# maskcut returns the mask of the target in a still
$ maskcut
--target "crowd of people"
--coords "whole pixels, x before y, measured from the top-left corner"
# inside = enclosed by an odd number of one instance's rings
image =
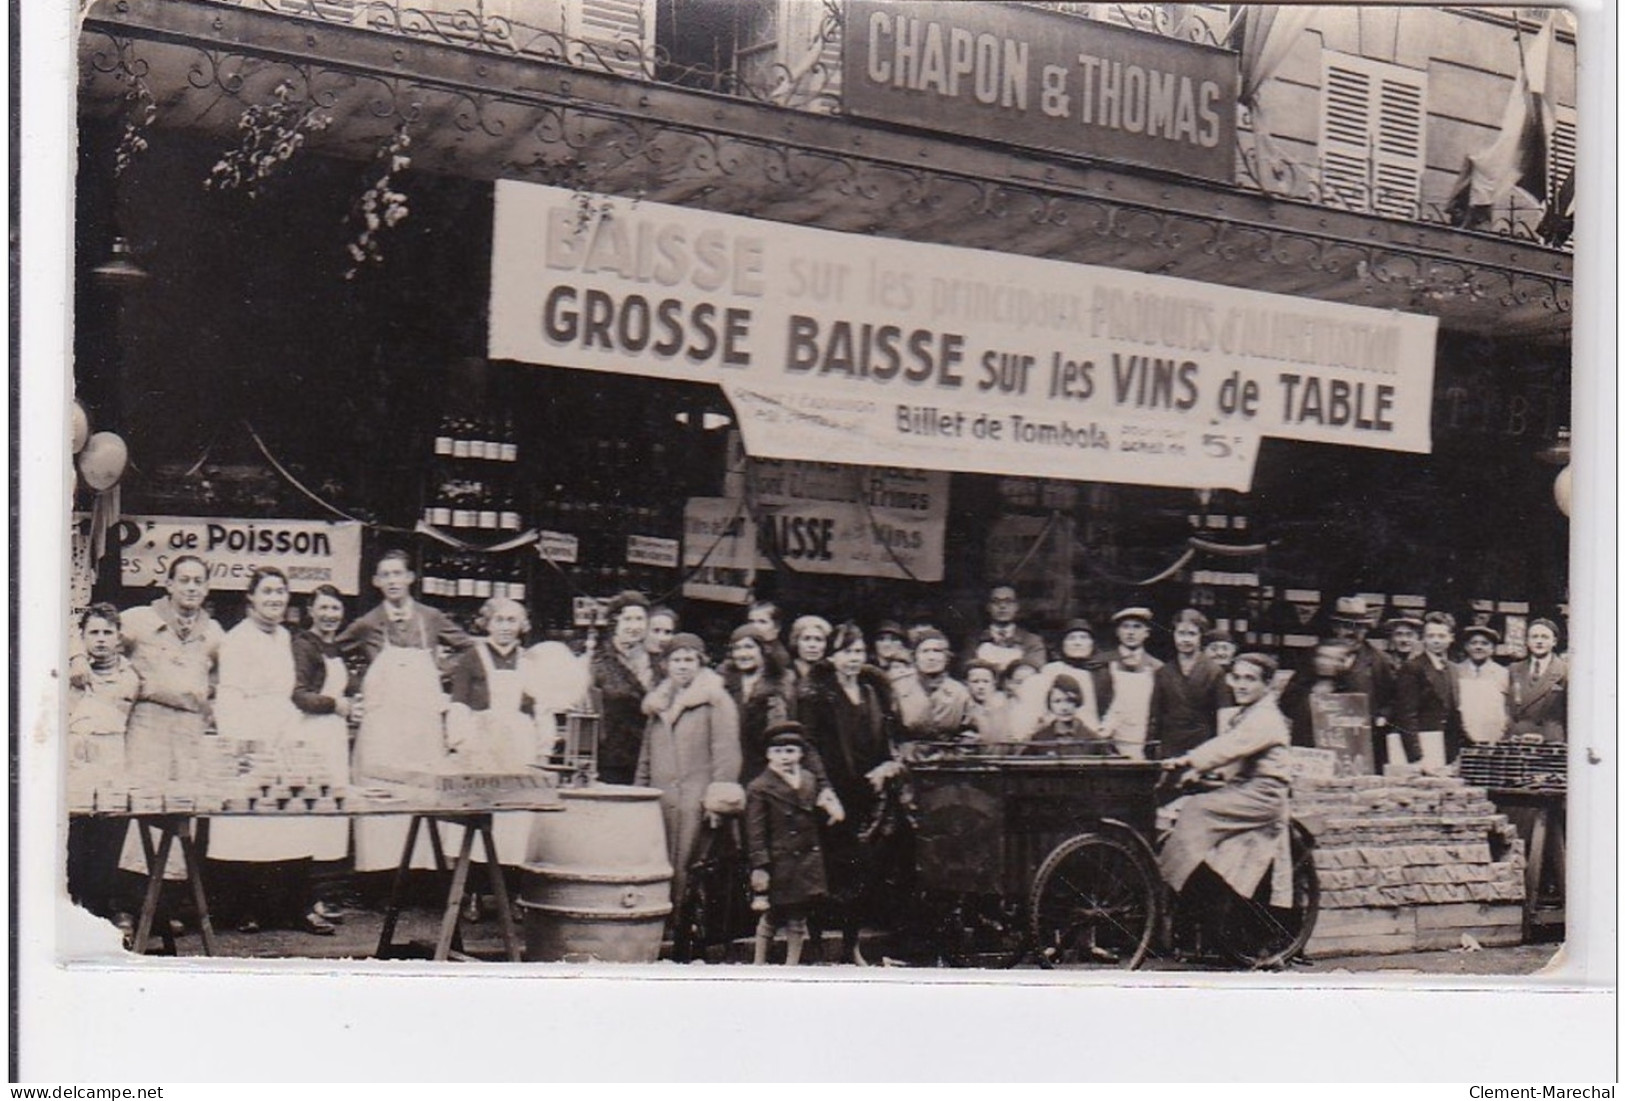
[[[127,611],[99,603],[83,612],[70,669],[70,759],[156,785],[197,782],[203,737],[295,742],[322,756],[336,775],[364,777],[395,769],[520,772],[555,753],[561,706],[590,708],[600,716],[595,766],[600,782],[658,788],[678,898],[707,819],[743,814],[757,909],[757,958],[781,928],[796,959],[807,936],[838,926],[849,954],[861,923],[880,918],[906,888],[911,857],[896,794],[914,743],[995,743],[1016,755],[1160,758],[1169,769],[1227,773],[1232,783],[1191,803],[1163,856],[1164,874],[1176,889],[1202,864],[1248,895],[1278,855],[1289,745],[1315,745],[1312,698],[1327,693],[1363,695],[1379,759],[1425,760],[1435,738],[1451,760],[1465,743],[1564,739],[1566,667],[1550,620],[1529,623],[1526,656],[1508,668],[1493,660],[1499,634],[1484,623],[1462,628],[1444,611],[1387,620],[1387,646],[1373,645],[1375,618],[1357,596],[1337,601],[1332,633],[1314,648],[1312,665],[1286,678],[1271,655],[1245,652],[1194,608],[1171,617],[1165,658],[1147,650],[1157,624],[1147,607],[1125,606],[1100,625],[1075,618],[1050,642],[1020,623],[1020,599],[1008,584],[989,590],[986,625],[958,646],[933,623],[834,623],[814,613],[788,619],[772,601],[753,604],[718,654],[682,626],[677,612],[630,591],[608,601],[604,638],[580,657],[523,645],[531,626],[524,606],[499,597],[483,605],[473,635],[414,597],[410,557],[391,550],[375,564],[378,605],[347,624],[344,597],[326,585],[308,596],[301,630],[288,630],[289,580],[274,567],[252,573],[244,619],[227,632],[208,615],[209,567],[189,554],[170,562],[163,596]],[[349,874],[393,867],[402,846],[398,822],[338,818],[272,821],[226,817],[211,822],[206,871],[245,932],[269,922],[328,936],[339,913],[333,886]],[[124,912],[131,890],[111,869],[145,870],[124,819],[75,818],[69,835],[70,890],[81,903],[110,917]]]

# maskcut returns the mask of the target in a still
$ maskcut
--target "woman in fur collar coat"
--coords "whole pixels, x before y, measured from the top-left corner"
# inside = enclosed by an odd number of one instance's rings
[[[660,789],[668,852],[674,871],[674,899],[680,903],[686,886],[688,869],[706,814],[742,813],[745,793],[738,783],[742,765],[738,711],[719,674],[705,667],[704,645],[698,637],[684,632],[674,637],[666,653],[667,677],[644,698],[643,710],[648,720],[636,771],[635,784]]]

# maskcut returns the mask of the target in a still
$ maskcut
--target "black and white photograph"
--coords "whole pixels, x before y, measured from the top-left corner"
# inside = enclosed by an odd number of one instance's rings
[[[839,0],[93,0],[75,22],[70,350],[60,723],[62,960],[321,961],[340,971],[387,959],[446,973],[649,965],[678,974],[1034,975],[1132,983],[1161,972],[1316,983],[1331,975],[1533,977],[1562,959],[1570,929],[1569,792],[1614,737],[1571,716],[1571,676],[1584,662],[1571,569],[1577,373],[1575,255],[1594,244],[1576,210],[1581,13],[1553,7]]]

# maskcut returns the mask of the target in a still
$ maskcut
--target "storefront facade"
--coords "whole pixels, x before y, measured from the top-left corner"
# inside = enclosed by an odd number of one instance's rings
[[[1495,619],[1560,613],[1567,600],[1567,524],[1551,493],[1569,410],[1570,255],[1535,232],[1544,212],[1513,192],[1471,230],[1448,225],[1445,209],[1462,158],[1493,140],[1512,80],[1544,31],[1489,12],[1358,9],[1284,26],[1227,5],[1151,5],[1137,27],[1117,4],[910,10],[879,3],[733,5],[560,3],[554,27],[525,4],[528,26],[494,3],[437,14],[420,6],[136,0],[92,9],[82,36],[76,377],[94,426],[119,430],[132,452],[118,533],[139,565],[165,520],[315,521],[365,530],[343,590],[366,593],[367,561],[388,545],[414,551],[427,598],[466,615],[493,592],[524,597],[540,635],[579,632],[591,599],[631,586],[665,597],[715,640],[755,597],[837,618],[931,620],[958,636],[979,625],[988,584],[1014,582],[1036,629],[1142,602],[1161,615],[1194,604],[1258,645],[1290,649],[1315,636],[1336,596],[1355,592]],[[599,319],[601,342],[584,336],[580,301],[535,318],[536,348],[499,338],[505,310],[547,309],[547,287],[533,277],[534,302],[504,299],[509,259],[527,255],[502,220],[514,196],[539,196],[562,214],[560,251],[540,257],[541,273],[596,272],[658,286],[660,219],[738,229],[800,259],[854,257],[845,287],[836,261],[807,265],[795,324],[751,345],[823,379],[849,352],[830,346],[839,305],[868,318],[898,287],[855,281],[879,264],[901,272],[996,270],[1010,277],[1143,287],[1146,301],[1188,284],[1244,310],[1289,297],[1335,321],[1395,310],[1427,340],[1393,364],[1414,440],[1377,448],[1336,435],[1199,424],[1226,377],[1167,316],[1144,343],[1152,386],[1136,404],[1131,374],[1100,428],[1120,431],[1130,406],[1199,392],[1204,405],[1181,428],[1214,454],[1045,465],[940,455],[914,464],[875,434],[796,446],[752,426],[738,390],[715,384],[731,350],[725,302],[713,320],[684,302],[660,329],[659,296]],[[976,352],[960,373],[996,391],[1019,371],[1054,394],[1086,377],[997,342],[997,307],[967,299],[942,306]],[[1549,35],[1550,194],[1573,163],[1573,43],[1565,25]],[[751,248],[687,263],[682,281],[761,299]],[[110,556],[88,592],[132,604],[151,578]],[[911,362],[940,382],[956,370],[940,328]],[[118,282],[97,274],[120,236],[146,277]],[[908,400],[912,435],[942,427],[952,401]],[[1103,391],[1114,345],[1098,330],[1065,346],[1097,357]],[[650,230],[576,256],[606,223]],[[1374,389],[1347,409],[1346,427],[1383,418]],[[1038,44],[1058,42],[1096,60],[1070,72]],[[662,331],[693,371],[658,363]],[[899,306],[900,333],[927,328]],[[1244,473],[1218,462],[1247,450]]]

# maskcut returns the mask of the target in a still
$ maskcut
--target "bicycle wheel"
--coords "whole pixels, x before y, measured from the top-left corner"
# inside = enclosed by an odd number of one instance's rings
[[[1268,905],[1269,881],[1268,875],[1252,898],[1235,900],[1220,935],[1225,955],[1232,961],[1254,970],[1276,969],[1302,952],[1312,934],[1318,916],[1320,888],[1313,860],[1312,839],[1300,824],[1291,823],[1290,846],[1292,866],[1292,907],[1284,910]]]
[[[1064,841],[1047,855],[1035,877],[1030,904],[1031,935],[1038,961],[1043,968],[1064,965],[1136,968],[1144,961],[1158,921],[1160,880],[1157,872],[1137,846],[1126,840],[1103,833],[1086,833]]]

